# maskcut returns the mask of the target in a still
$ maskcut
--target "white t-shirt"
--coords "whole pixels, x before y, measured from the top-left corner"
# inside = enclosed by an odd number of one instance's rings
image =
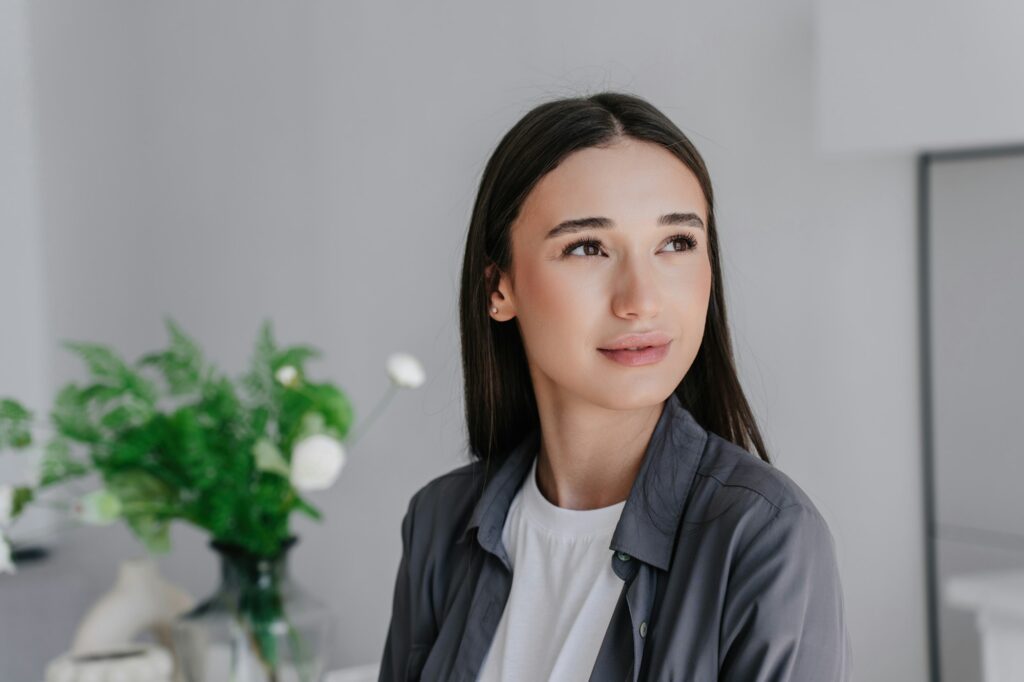
[[[502,539],[514,569],[510,594],[478,677],[479,682],[519,682],[588,680],[623,585],[611,567],[613,551],[608,547],[626,501],[589,511],[560,508],[545,498],[536,485],[537,457],[510,506],[503,529]]]

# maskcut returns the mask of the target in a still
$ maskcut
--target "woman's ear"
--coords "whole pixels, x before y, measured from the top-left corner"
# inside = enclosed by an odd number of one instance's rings
[[[514,316],[514,310],[511,306],[511,301],[506,294],[507,284],[505,275],[492,260],[485,268],[485,287],[488,294],[488,314],[497,321],[504,321]]]

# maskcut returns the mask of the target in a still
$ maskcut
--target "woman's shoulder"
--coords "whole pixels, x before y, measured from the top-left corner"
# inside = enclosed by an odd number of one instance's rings
[[[765,521],[775,518],[785,510],[788,518],[800,517],[812,523],[821,523],[827,530],[827,523],[813,499],[797,482],[775,464],[767,462],[744,448],[710,431],[695,477],[693,494],[698,508],[704,505],[703,514],[713,516],[724,509],[742,510],[744,516],[760,517]]]
[[[480,476],[483,464],[477,460],[460,466],[434,477],[421,486],[412,496],[409,502],[409,514],[414,518],[417,528],[429,528],[429,540],[436,546],[447,546],[456,539],[468,521],[474,505],[479,496]]]
[[[676,555],[683,565],[696,560],[708,561],[722,578],[722,589],[705,591],[714,597],[719,614],[720,678],[753,679],[764,669],[789,669],[795,679],[848,679],[852,649],[845,622],[844,599],[833,534],[811,496],[781,469],[737,445],[711,433],[693,482],[691,503],[695,503],[683,520],[703,527],[709,532],[686,534]],[[791,647],[773,647],[773,643],[784,640],[795,644]]]
[[[450,499],[452,495],[469,497],[473,491],[473,482],[477,481],[482,467],[482,461],[476,460],[452,469],[434,477],[421,486],[413,495],[413,500],[435,501],[439,498]]]

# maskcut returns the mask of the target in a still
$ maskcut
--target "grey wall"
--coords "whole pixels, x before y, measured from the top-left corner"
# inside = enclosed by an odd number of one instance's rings
[[[540,3],[305,3],[277,4],[180,2],[157,5],[95,0],[89,3],[25,2],[24,50],[15,66],[30,66],[38,196],[21,207],[39,212],[30,229],[4,224],[2,252],[32,255],[25,241],[39,240],[40,282],[18,285],[42,301],[40,320],[22,297],[11,297],[29,325],[16,343],[44,353],[38,370],[10,381],[20,395],[45,395],[82,372],[77,362],[55,344],[64,337],[108,342],[133,357],[163,342],[162,315],[174,315],[226,370],[243,369],[260,319],[272,317],[284,342],[311,342],[326,350],[326,360],[310,367],[342,384],[364,415],[385,388],[383,361],[395,349],[416,353],[425,363],[429,382],[416,392],[402,393],[356,450],[336,487],[315,497],[327,516],[323,525],[296,519],[302,540],[294,555],[298,579],[328,600],[342,621],[334,665],[374,661],[382,649],[400,548],[399,524],[409,497],[423,483],[465,461],[456,308],[462,243],[479,173],[501,134],[528,109],[547,98],[621,87],[651,99],[681,126],[705,155],[716,185],[727,293],[742,377],[777,464],[805,488],[825,514],[836,540],[855,652],[856,680],[925,680],[925,641],[918,426],[913,165],[910,155],[835,160],[823,157],[815,144],[813,5],[807,0],[772,3]],[[122,527],[66,535],[49,562],[0,581],[0,601],[34,604],[39,616],[18,623],[0,608],[0,659],[32,672],[67,647],[76,617],[112,582],[118,562],[141,551]],[[175,553],[160,562],[166,575],[199,595],[213,586],[215,565],[201,535],[183,526],[174,530]],[[15,354],[0,354],[5,379],[22,370]],[[23,121],[5,139],[22,141],[29,122]]]
[[[1002,0],[901,0],[897,2],[851,2],[847,0],[816,0],[816,107],[818,114],[817,139],[822,150],[837,154],[856,154],[997,145],[1024,140],[1024,43],[1024,4]]]
[[[45,305],[46,282],[40,229],[36,155],[34,147],[32,80],[27,23],[27,6],[23,3],[0,3],[0,331],[0,394],[15,392],[30,404],[41,404],[48,399],[47,324]],[[41,457],[30,451],[15,457],[0,455],[0,480],[7,482],[24,480]],[[46,533],[55,519],[47,510],[40,508],[24,515],[11,535]]]

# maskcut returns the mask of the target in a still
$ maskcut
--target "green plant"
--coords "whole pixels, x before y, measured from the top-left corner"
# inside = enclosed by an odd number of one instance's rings
[[[20,486],[0,486],[0,528],[18,516],[43,490],[96,472],[104,485],[69,506],[77,518],[90,523],[107,523],[121,518],[152,553],[169,551],[169,525],[176,519],[206,530],[214,539],[234,544],[255,555],[273,555],[289,535],[289,518],[294,510],[320,520],[320,512],[302,493],[331,486],[346,460],[345,440],[352,442],[353,408],[346,394],[332,383],[310,381],[304,365],[321,354],[309,345],[277,347],[269,320],[262,324],[248,371],[235,382],[206,361],[198,345],[169,318],[165,319],[170,345],[128,364],[112,350],[99,344],[65,341],[62,345],[82,358],[91,373],[87,384],[68,383],[58,393],[49,416],[54,432],[45,444],[38,480]],[[0,448],[23,450],[34,445],[32,411],[11,398],[0,399]],[[413,356],[398,353],[389,358],[390,388],[419,386],[423,379],[422,370]],[[0,536],[0,567],[13,571],[7,545]],[[393,395],[390,390],[378,408]]]

